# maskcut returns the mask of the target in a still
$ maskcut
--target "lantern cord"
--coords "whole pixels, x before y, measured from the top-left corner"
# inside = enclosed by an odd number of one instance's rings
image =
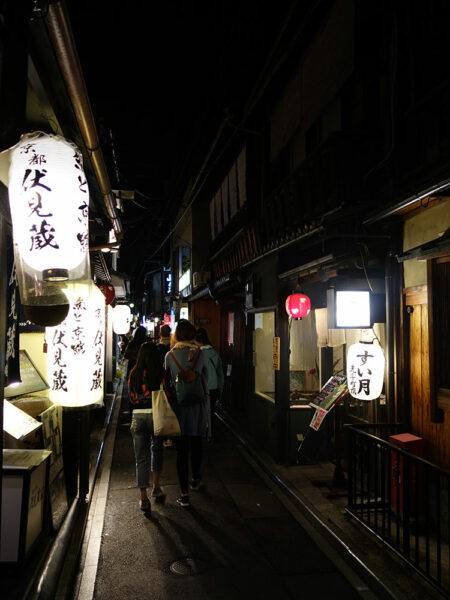
[[[366,259],[369,253],[367,245],[362,243],[358,243],[360,252],[361,260],[361,266],[358,265],[358,263],[355,263],[357,268],[362,269],[363,269],[366,280],[369,288],[372,293],[374,293],[372,286],[368,277],[366,266]],[[364,247],[365,257],[363,254],[362,250]]]
[[[372,341],[372,344],[375,339],[378,341],[378,342],[381,347],[381,342],[377,335],[373,326],[372,325],[372,330],[375,336]]]

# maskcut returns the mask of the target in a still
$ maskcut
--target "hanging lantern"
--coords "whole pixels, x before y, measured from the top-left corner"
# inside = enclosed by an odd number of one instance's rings
[[[70,301],[70,308],[66,319],[55,327],[46,327],[48,380],[50,385],[50,399],[56,404],[67,407],[78,407],[101,403],[103,398],[104,374],[105,318],[105,306],[104,297],[92,282],[68,284],[65,292]]]
[[[131,311],[128,305],[123,304],[121,305],[116,305],[113,310],[113,329],[114,333],[119,334],[125,334],[129,332],[131,319]]]
[[[381,393],[384,381],[385,361],[384,353],[381,346],[370,343],[358,343],[350,346],[348,350],[347,359],[347,382],[350,395],[357,399],[370,401],[379,397]]]
[[[46,325],[50,313],[55,320],[56,313],[61,322],[67,313],[67,300],[58,293],[58,282],[69,280],[87,280],[89,276],[89,255],[88,222],[89,191],[83,168],[81,153],[77,147],[60,136],[50,135],[40,132],[23,135],[17,145],[7,151],[10,162],[9,173],[9,201],[12,220],[15,261],[21,297],[27,317],[35,323]]]
[[[105,301],[106,305],[110,304],[114,301],[115,297],[115,291],[114,287],[110,284],[106,282],[100,282],[96,284],[105,297]]]
[[[311,302],[309,297],[304,294],[300,293],[294,293],[287,297],[285,305],[287,313],[290,317],[296,319],[300,319],[307,316],[310,312],[311,308]]]

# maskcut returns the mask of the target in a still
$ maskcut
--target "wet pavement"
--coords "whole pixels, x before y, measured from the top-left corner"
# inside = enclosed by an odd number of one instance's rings
[[[105,448],[104,466],[98,482],[99,492],[93,501],[74,598],[78,600],[161,600],[177,598],[222,600],[247,598],[270,599],[296,599],[377,598],[334,550],[323,541],[305,517],[296,511],[247,453],[244,447],[220,421],[216,422],[214,441],[204,445],[203,488],[191,494],[191,508],[180,508],[175,501],[179,494],[175,465],[175,451],[173,447],[165,448],[162,483],[167,496],[165,504],[153,504],[150,515],[143,513],[138,506],[139,494],[135,484],[134,459],[126,398],[123,393],[121,407],[117,406],[113,424],[116,428],[115,443],[110,439],[110,449]],[[107,465],[110,453],[110,471]]]

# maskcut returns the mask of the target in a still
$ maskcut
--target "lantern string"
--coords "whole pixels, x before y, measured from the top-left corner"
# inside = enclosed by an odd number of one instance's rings
[[[366,266],[366,259],[368,257],[369,251],[367,245],[363,243],[358,243],[359,248],[360,252],[361,262],[361,267],[356,261],[355,263],[356,267],[363,270],[369,288],[372,293],[374,293],[371,283],[368,277]],[[365,252],[366,258],[365,258],[362,251],[363,247]]]
[[[375,339],[378,341],[378,342],[381,347],[381,342],[377,335],[373,326],[372,325],[372,330],[375,336],[372,341],[372,344]]]

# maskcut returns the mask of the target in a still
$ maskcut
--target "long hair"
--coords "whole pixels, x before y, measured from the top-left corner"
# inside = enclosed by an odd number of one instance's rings
[[[139,350],[134,368],[131,370],[129,378],[129,384],[131,389],[137,393],[140,389],[145,375],[152,391],[159,389],[163,374],[161,362],[161,356],[159,350],[153,342],[147,342],[142,344]]]
[[[204,345],[212,345],[208,337],[208,335],[206,329],[202,328],[198,328],[197,330],[195,340]]]
[[[136,343],[140,344],[145,342],[147,338],[147,331],[145,327],[144,326],[140,326],[138,327],[137,327],[133,335],[133,339]]]
[[[195,327],[187,320],[181,319],[178,323],[175,333],[176,341],[194,341],[196,333]]]

